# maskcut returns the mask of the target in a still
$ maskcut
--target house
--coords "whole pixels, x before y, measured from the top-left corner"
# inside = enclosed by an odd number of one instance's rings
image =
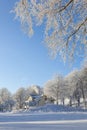
[[[47,99],[45,95],[29,95],[28,101],[27,99],[25,102],[25,109],[29,109],[29,107],[36,106],[41,106],[45,104]]]

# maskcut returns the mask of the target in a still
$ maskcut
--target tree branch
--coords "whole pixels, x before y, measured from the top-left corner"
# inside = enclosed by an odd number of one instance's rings
[[[59,13],[66,9],[74,0],[70,0],[65,6],[60,6],[62,7],[58,10],[57,11],[55,10],[56,13]]]
[[[69,39],[78,32],[83,25],[87,22],[87,16],[84,21],[77,27],[75,31],[70,34],[67,40],[67,45],[69,40]]]
[[[66,5],[59,10],[59,12],[61,12],[67,8],[74,0],[70,0]]]

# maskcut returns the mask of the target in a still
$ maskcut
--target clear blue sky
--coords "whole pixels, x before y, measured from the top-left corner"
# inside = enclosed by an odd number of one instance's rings
[[[79,69],[81,65],[83,59],[76,59],[74,64],[73,64],[71,68],[67,62],[64,66],[64,64],[59,57],[53,60],[49,57],[47,47],[46,49],[44,45],[42,42],[43,38],[42,37],[43,30],[41,28],[37,28],[36,27],[34,36],[30,38],[22,31],[21,26],[18,20],[14,20],[14,14],[10,13],[10,10],[13,8],[16,1],[17,0],[0,0],[0,88],[4,87],[8,88],[11,92],[15,92],[18,88],[22,87],[26,87],[31,85],[34,84],[38,85],[43,86],[46,81],[53,78],[54,75],[58,73],[62,74],[65,76],[66,75],[74,69],[77,68]]]

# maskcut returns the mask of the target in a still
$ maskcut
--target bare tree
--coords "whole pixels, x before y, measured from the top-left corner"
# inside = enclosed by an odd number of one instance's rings
[[[87,52],[87,15],[87,0],[38,0],[20,0],[20,1],[16,3],[13,11],[15,12],[16,16],[16,18],[19,18],[23,27],[28,34],[31,35],[34,33],[34,28],[33,30],[34,25],[42,25],[44,22],[45,28],[45,41],[47,46],[51,52],[52,55],[55,56],[58,54],[61,55],[64,60],[66,60],[67,56],[69,58],[73,58],[75,54],[76,55],[83,56],[83,52]]]

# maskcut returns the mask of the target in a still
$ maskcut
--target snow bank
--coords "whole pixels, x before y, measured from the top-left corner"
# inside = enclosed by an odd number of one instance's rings
[[[35,112],[69,112],[82,111],[82,112],[85,111],[86,113],[87,110],[79,108],[76,108],[68,106],[58,105],[51,104],[47,104],[47,105],[35,108],[32,109],[32,108],[28,111]]]
[[[20,112],[25,113],[38,112],[87,112],[87,110],[79,108],[72,107],[68,106],[58,105],[50,104],[45,105],[40,107],[31,107],[30,109],[15,111],[16,112],[13,111],[12,113],[22,113]]]

